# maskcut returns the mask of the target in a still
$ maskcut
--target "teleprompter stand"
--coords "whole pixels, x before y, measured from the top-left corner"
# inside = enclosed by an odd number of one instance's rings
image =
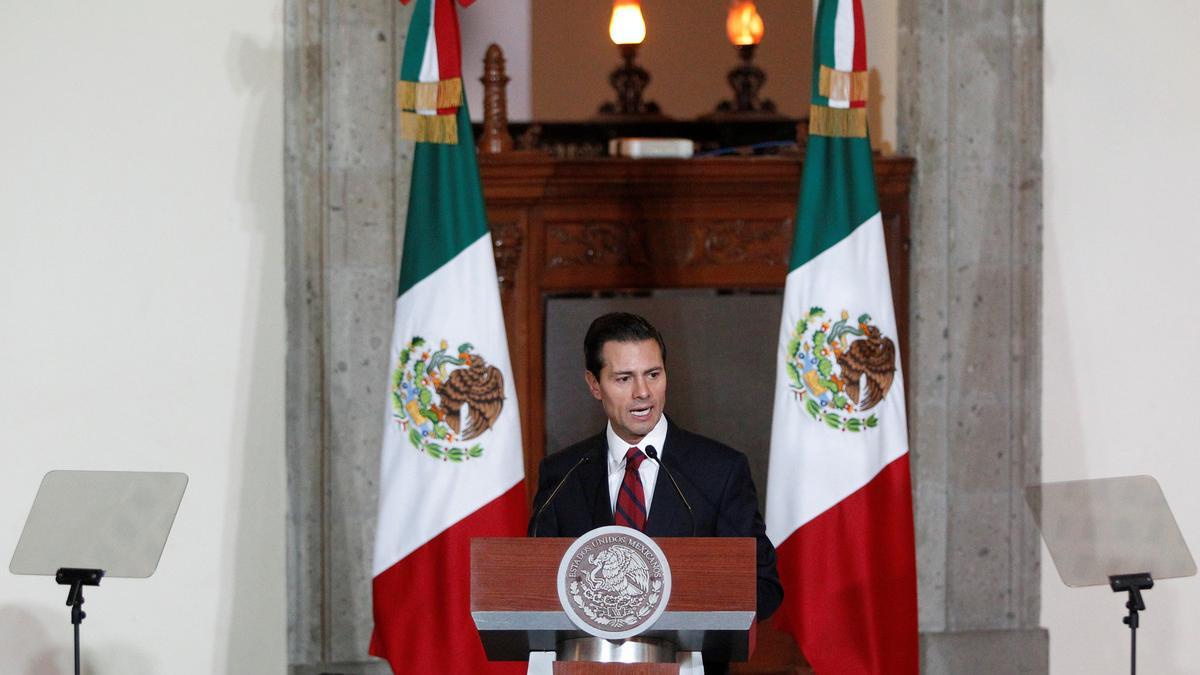
[[[81,672],[80,627],[85,616],[83,586],[98,586],[103,577],[145,578],[154,574],[187,484],[187,476],[180,473],[85,471],[51,471],[44,476],[10,564],[10,571],[15,574],[53,575],[58,584],[69,586],[66,605],[70,607],[74,634],[74,673]]]
[[[1128,594],[1123,622],[1130,630],[1131,648],[1130,673],[1136,675],[1138,614],[1146,608],[1141,592],[1153,588],[1155,580],[1196,575],[1196,566],[1157,481],[1149,476],[1124,477],[1040,484],[1026,488],[1026,496],[1060,576],[1066,585],[1072,587],[1107,585],[1115,592]]]
[[[1138,611],[1144,611],[1146,607],[1141,594],[1141,590],[1147,590],[1153,587],[1154,583],[1150,574],[1146,573],[1110,575],[1110,586],[1114,592],[1128,592],[1128,599],[1125,606],[1128,610],[1128,615],[1123,619],[1123,623],[1129,626],[1131,639],[1131,674],[1136,674],[1136,656],[1137,652],[1136,633],[1139,623]]]
[[[81,609],[84,602],[83,593],[83,586],[98,586],[104,574],[103,570],[96,569],[60,568],[56,573],[56,582],[61,585],[70,585],[66,604],[71,607],[71,622],[74,628],[74,669],[75,675],[79,675],[81,662],[80,655],[80,625],[87,614]]]

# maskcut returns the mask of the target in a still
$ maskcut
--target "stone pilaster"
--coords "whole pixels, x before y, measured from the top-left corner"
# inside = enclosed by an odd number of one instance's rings
[[[912,356],[906,372],[912,387],[911,426],[916,506],[922,659],[925,672],[984,672],[999,654],[1020,655],[1021,672],[1047,672],[1046,633],[1039,629],[1040,547],[1022,491],[1040,475],[1041,101],[1041,0],[1013,0],[995,3],[961,3],[950,0],[903,0],[899,8],[899,151],[917,158],[913,203]]]
[[[371,630],[371,566],[377,491],[376,480],[384,414],[387,363],[402,229],[396,225],[407,201],[409,149],[397,142],[392,94],[409,8],[391,0],[350,1],[286,0],[286,113],[288,380],[288,517],[289,661],[293,672],[386,673],[386,665],[364,661]]]

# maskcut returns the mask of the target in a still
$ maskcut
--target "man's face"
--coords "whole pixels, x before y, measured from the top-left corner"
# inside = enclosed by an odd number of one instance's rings
[[[666,396],[666,374],[660,347],[654,339],[635,342],[610,341],[603,344],[601,352],[603,367],[598,378],[585,371],[585,377],[592,395],[599,400],[616,434],[631,445],[637,445],[657,424],[662,414]]]

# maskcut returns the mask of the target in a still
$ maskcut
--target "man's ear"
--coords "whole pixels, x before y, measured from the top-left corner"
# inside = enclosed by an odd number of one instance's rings
[[[589,371],[585,370],[584,376],[590,392],[595,399],[601,400],[601,393],[598,381],[594,375]]]

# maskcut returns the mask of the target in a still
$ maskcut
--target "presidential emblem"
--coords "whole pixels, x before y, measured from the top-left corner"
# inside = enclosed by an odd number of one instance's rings
[[[590,531],[572,543],[560,562],[557,587],[561,605],[572,622],[587,634],[610,640],[620,640],[639,634],[650,628],[663,612],[668,602],[671,587],[670,568],[662,551],[656,543],[642,532],[621,526],[607,526]]]
[[[831,321],[821,307],[812,307],[796,324],[786,349],[785,364],[790,388],[808,414],[815,420],[835,430],[858,432],[878,426],[879,420],[875,413],[864,414],[879,404],[887,395],[892,385],[896,370],[896,351],[894,341],[881,333],[868,314],[861,314],[852,325],[849,321],[849,313],[842,310],[839,321]]]
[[[468,443],[493,427],[504,406],[504,374],[474,351],[473,345],[465,342],[448,354],[448,343],[443,339],[436,351],[421,337],[413,337],[401,351],[392,378],[392,396],[393,418],[415,449],[435,459],[459,462],[482,456],[484,449],[480,442]]]

